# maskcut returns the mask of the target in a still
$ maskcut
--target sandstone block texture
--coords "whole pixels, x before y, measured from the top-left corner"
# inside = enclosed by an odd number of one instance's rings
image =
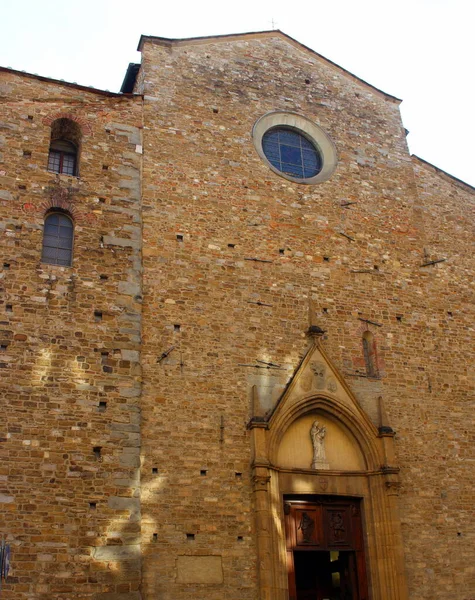
[[[140,508],[139,485],[140,421],[141,259],[140,156],[134,149],[142,133],[140,100],[5,72],[0,74],[2,94],[9,99],[2,105],[0,131],[0,195],[2,262],[0,278],[2,416],[0,451],[0,531],[11,545],[12,560],[11,577],[2,590],[2,597],[13,599],[48,599],[137,598],[140,582]],[[48,172],[47,167],[53,120],[67,118],[77,123],[82,133],[79,151],[79,177]],[[72,267],[41,263],[44,219],[49,210],[69,213],[75,223]]]
[[[0,130],[0,229],[4,261],[1,276],[1,356],[4,415],[0,436],[0,530],[12,546],[12,579],[1,591],[6,600],[224,600],[260,599],[251,474],[250,417],[271,411],[310,345],[305,333],[311,323],[326,331],[322,344],[374,424],[379,426],[378,399],[383,396],[395,443],[402,484],[399,500],[407,583],[411,600],[460,600],[474,597],[473,373],[468,370],[473,360],[473,189],[409,155],[397,102],[278,33],[168,45],[146,37],[142,44],[142,63],[134,95],[107,94],[9,72],[1,73],[3,103]],[[296,112],[318,124],[333,140],[339,157],[336,171],[328,181],[310,186],[291,182],[272,172],[255,151],[251,128],[262,115],[277,110]],[[79,178],[46,171],[52,119],[69,114],[82,126]],[[58,205],[74,217],[73,267],[60,267],[40,262],[45,213]],[[377,371],[368,376],[362,343],[367,330],[375,340]]]

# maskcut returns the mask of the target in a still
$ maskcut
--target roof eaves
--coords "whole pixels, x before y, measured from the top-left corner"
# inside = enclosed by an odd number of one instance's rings
[[[168,47],[198,43],[205,43],[211,41],[226,41],[249,37],[271,37],[277,35],[281,36],[294,45],[316,56],[320,59],[336,68],[355,81],[368,87],[380,94],[386,99],[400,104],[402,99],[387,93],[359,77],[305,45],[301,43],[287,34],[278,29],[276,30],[265,30],[261,31],[232,34],[228,34],[187,38],[167,38],[156,36],[141,35],[137,49],[138,51],[142,50],[144,42],[148,40],[155,44]]]
[[[415,159],[421,163],[423,167],[428,167],[435,171],[437,174],[449,179],[454,183],[460,185],[465,188],[467,188],[471,191],[475,191],[475,187],[445,171],[431,163],[412,153],[410,158]]]
[[[39,75],[0,66],[0,72],[11,73],[23,77],[31,78],[46,82],[64,86],[111,97],[120,97],[129,96],[132,94],[124,94],[98,89],[92,87],[80,85],[76,83],[69,82]]]
[[[282,33],[280,30],[262,30],[264,31],[225,34],[206,36],[201,36],[186,38],[168,38],[157,36],[141,35],[137,49],[138,51],[142,50],[144,40],[149,40],[155,43],[166,46],[177,45],[184,45],[203,42],[207,42],[211,40],[224,41],[231,39],[269,34]]]
[[[344,74],[349,75],[352,79],[369,87],[373,90],[381,94],[386,98],[399,104],[400,104],[403,100],[380,89],[364,80],[351,72],[305,45],[290,36],[279,30],[279,34],[280,33],[287,38],[297,45],[319,57],[319,58],[335,67],[339,70],[343,72]]]

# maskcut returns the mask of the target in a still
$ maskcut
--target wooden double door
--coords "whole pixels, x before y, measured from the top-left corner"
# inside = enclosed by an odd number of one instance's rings
[[[360,499],[328,496],[314,496],[305,500],[285,498],[284,505],[290,600],[367,600],[368,596],[362,527]]]

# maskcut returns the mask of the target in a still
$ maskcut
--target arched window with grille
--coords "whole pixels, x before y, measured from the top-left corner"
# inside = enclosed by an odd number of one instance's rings
[[[79,173],[79,153],[82,134],[79,125],[67,117],[54,120],[51,126],[51,137],[48,160],[48,170],[55,173],[77,176]]]
[[[45,217],[44,227],[42,253],[42,262],[62,266],[72,266],[73,235],[74,231],[72,219],[66,214],[59,212],[51,212]]]
[[[365,331],[362,338],[365,363],[366,369],[366,373],[368,377],[378,377],[379,373],[377,365],[376,344],[373,334],[369,331]]]
[[[77,149],[71,142],[63,140],[53,140],[50,145],[48,163],[48,170],[56,173],[60,173],[68,175],[76,175]]]

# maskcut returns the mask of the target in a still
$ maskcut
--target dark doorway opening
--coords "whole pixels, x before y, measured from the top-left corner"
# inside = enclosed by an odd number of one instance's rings
[[[355,553],[351,551],[294,551],[296,600],[357,600],[358,596],[357,575]]]
[[[284,497],[284,507],[290,600],[367,600],[368,596],[361,510],[361,500],[355,497],[323,496]]]

